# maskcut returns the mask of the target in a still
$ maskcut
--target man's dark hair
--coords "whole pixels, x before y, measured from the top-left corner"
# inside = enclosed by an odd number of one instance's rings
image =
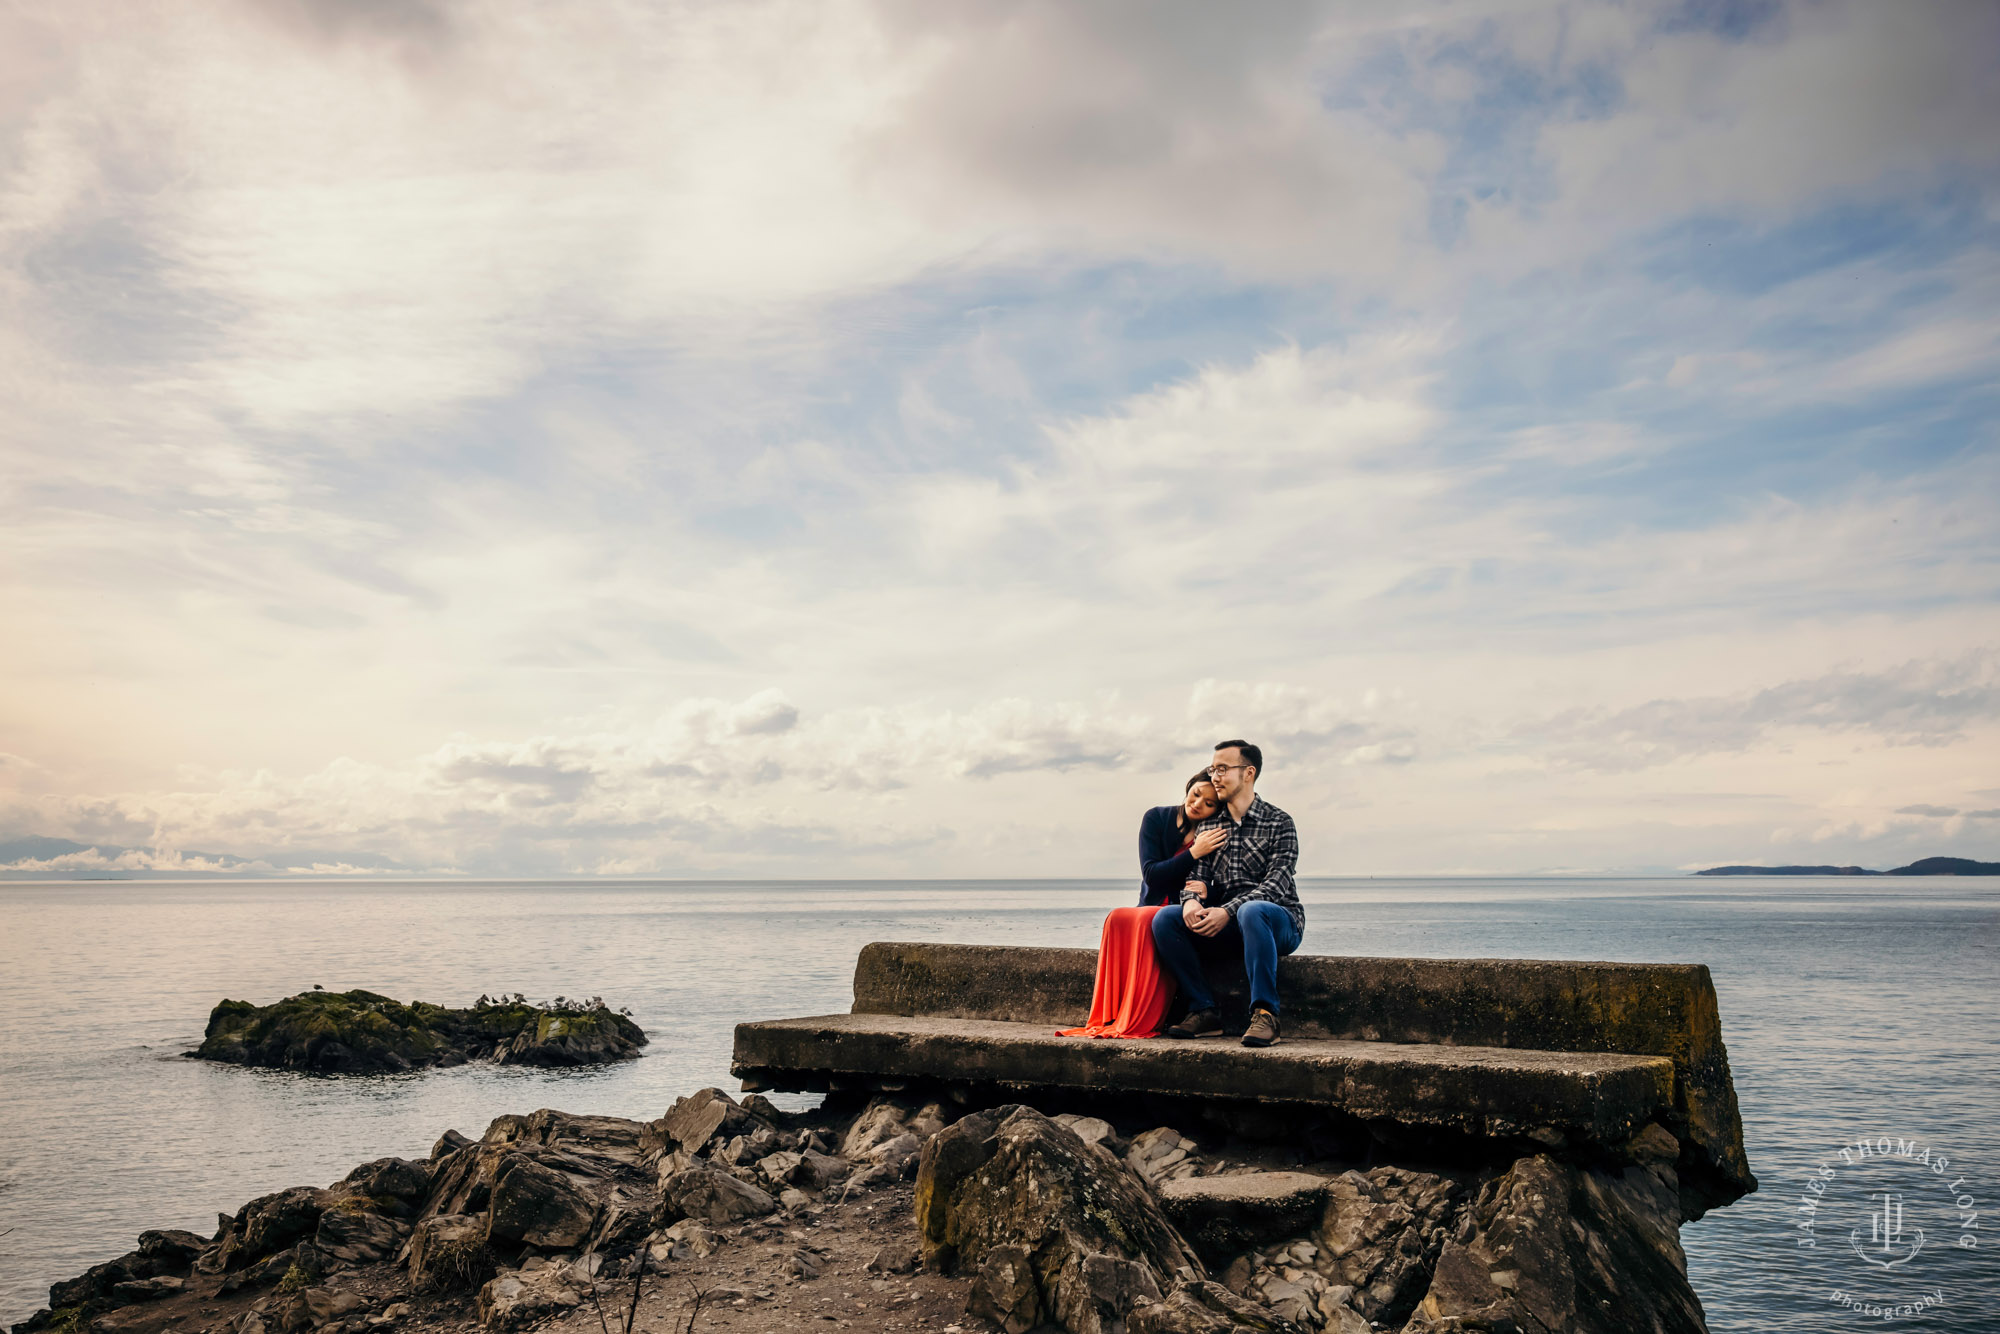
[[[1218,751],[1227,748],[1234,748],[1238,749],[1245,763],[1255,769],[1260,777],[1263,769],[1261,748],[1240,738],[1217,743],[1214,749]]]

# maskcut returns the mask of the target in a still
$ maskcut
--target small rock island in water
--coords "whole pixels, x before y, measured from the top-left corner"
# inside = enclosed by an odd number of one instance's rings
[[[601,999],[530,1004],[518,994],[496,1000],[483,996],[469,1009],[453,1009],[417,1000],[407,1004],[362,989],[338,993],[314,989],[267,1006],[225,999],[213,1008],[201,1046],[187,1056],[226,1063],[327,1073],[378,1073],[463,1064],[474,1059],[542,1066],[590,1065],[637,1057],[648,1036],[625,1014],[609,1009]]]

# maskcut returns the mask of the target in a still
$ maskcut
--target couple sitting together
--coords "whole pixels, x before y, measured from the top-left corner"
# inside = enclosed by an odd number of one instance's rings
[[[1200,1038],[1221,1032],[1223,1025],[1204,970],[1205,960],[1241,957],[1249,982],[1251,1014],[1242,1045],[1267,1048],[1278,1040],[1280,1009],[1276,982],[1278,958],[1297,950],[1304,927],[1304,912],[1293,884],[1299,847],[1292,817],[1254,794],[1262,766],[1261,748],[1240,739],[1217,744],[1213,763],[1188,781],[1182,803],[1148,810],[1140,830],[1142,889],[1139,907],[1114,909],[1104,924],[1090,1019],[1084,1027],[1060,1031],[1059,1035],[1138,1039],[1156,1036],[1177,987],[1187,1002],[1187,1016],[1165,1032],[1171,1038]]]

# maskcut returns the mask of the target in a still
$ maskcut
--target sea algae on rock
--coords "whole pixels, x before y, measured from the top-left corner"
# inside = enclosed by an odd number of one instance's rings
[[[219,1062],[327,1073],[373,1073],[459,1064],[487,1056],[504,1063],[558,1066],[593,1064],[635,1057],[648,1038],[633,1021],[601,1004],[540,1006],[518,1001],[482,1001],[469,1009],[453,1009],[421,1001],[406,1004],[362,989],[344,992],[308,991],[267,1006],[225,999],[212,1010],[202,1045],[188,1055]]]
[[[523,1064],[548,1067],[598,1064],[637,1055],[635,1048],[647,1039],[632,1021],[606,1008],[582,1011],[541,1011],[510,1040],[495,1048],[495,1060],[501,1064]]]

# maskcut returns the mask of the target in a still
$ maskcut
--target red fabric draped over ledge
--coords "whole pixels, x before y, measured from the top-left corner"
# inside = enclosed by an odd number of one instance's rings
[[[1099,1038],[1147,1038],[1157,1036],[1163,1016],[1176,991],[1174,981],[1161,970],[1153,946],[1150,925],[1160,906],[1113,909],[1104,923],[1090,1016],[1085,1026],[1057,1031],[1057,1035]]]

